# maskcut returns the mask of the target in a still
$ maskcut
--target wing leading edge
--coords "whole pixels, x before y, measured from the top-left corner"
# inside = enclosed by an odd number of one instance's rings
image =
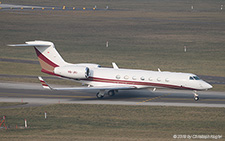
[[[134,89],[138,89],[134,86],[126,86],[114,85],[104,86],[88,87],[77,87],[61,88],[54,88],[49,85],[44,81],[42,77],[39,76],[38,78],[40,81],[44,89],[55,90],[125,90]]]

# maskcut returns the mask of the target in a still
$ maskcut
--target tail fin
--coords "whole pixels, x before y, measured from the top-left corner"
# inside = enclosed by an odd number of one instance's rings
[[[42,68],[42,72],[48,73],[49,74],[53,74],[54,76],[54,68],[56,67],[63,66],[67,64],[60,55],[55,48],[54,44],[52,42],[46,41],[28,41],[30,42],[26,42],[26,44],[22,44],[8,45],[11,46],[32,46],[34,47],[39,60],[40,64]]]

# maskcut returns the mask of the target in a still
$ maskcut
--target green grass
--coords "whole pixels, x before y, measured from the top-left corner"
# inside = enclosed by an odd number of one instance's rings
[[[25,11],[0,11],[0,34],[1,40],[0,44],[1,58],[13,58],[33,60],[37,58],[34,52],[33,48],[21,48],[7,47],[6,44],[19,43],[30,40],[46,40],[54,42],[57,49],[66,61],[73,63],[87,62],[90,63],[98,63],[103,66],[111,67],[111,62],[116,62],[122,68],[132,68],[154,70],[160,69],[164,71],[191,72],[198,75],[225,76],[225,50],[224,45],[225,25],[224,27],[225,18],[224,11],[218,10],[221,4],[221,0],[191,1],[170,0],[172,2],[155,0],[151,1],[144,0],[140,1],[133,0],[129,1],[76,1],[68,0],[63,2],[46,0],[35,1],[25,0],[18,1],[12,0],[8,0],[3,3],[9,3],[31,5],[46,5],[61,6],[92,7],[96,5],[100,8],[107,5],[114,9],[120,9],[113,11]],[[28,66],[20,63],[11,66],[1,62],[1,74],[16,74],[21,75],[25,73],[30,75],[41,74],[37,66],[32,65]],[[195,5],[195,11],[190,10],[191,5]],[[109,48],[105,47],[106,40],[109,41]],[[187,52],[182,51],[184,46],[187,46]]]
[[[7,103],[9,102],[0,102],[0,108],[5,107],[12,106],[14,106],[26,104],[28,103],[23,103],[13,102]]]
[[[1,130],[0,138],[5,139],[19,139],[28,140],[32,139],[41,140],[60,140],[64,139],[69,140],[114,140],[172,140],[173,134],[192,135],[224,135],[225,125],[224,112],[224,108],[204,108],[176,107],[146,106],[133,106],[99,105],[59,104],[58,104],[56,105],[52,105],[39,107],[8,109],[0,109],[0,112],[7,117],[7,123],[11,128],[7,130]],[[29,129],[15,129],[15,125],[23,126],[25,117],[28,121]],[[44,119],[44,112],[47,111],[47,120]]]

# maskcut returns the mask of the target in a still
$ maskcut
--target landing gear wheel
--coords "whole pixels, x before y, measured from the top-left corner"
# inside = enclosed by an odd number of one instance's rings
[[[198,97],[197,91],[194,91],[194,100],[197,101],[199,100],[199,95]]]
[[[105,96],[103,95],[102,95],[99,91],[96,95],[96,97],[99,99],[101,99]]]
[[[115,91],[114,90],[110,90],[109,92],[108,90],[108,95],[110,96],[114,96],[115,95]]]
[[[197,97],[196,95],[194,98],[195,101],[198,101],[199,99],[198,95]]]

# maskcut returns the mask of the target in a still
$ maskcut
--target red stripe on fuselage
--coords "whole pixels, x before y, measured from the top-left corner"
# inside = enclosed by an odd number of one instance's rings
[[[184,89],[195,90],[197,89],[181,86],[167,84],[155,83],[146,82],[134,81],[121,80],[109,79],[102,78],[92,77],[87,78],[89,79],[84,79],[84,81],[93,81],[98,82],[109,83],[120,84],[135,85],[142,85],[148,87],[163,87],[175,89]]]
[[[60,67],[58,65],[54,63],[43,55],[36,47],[34,47],[37,55],[38,57],[39,58],[48,64],[53,67]]]

